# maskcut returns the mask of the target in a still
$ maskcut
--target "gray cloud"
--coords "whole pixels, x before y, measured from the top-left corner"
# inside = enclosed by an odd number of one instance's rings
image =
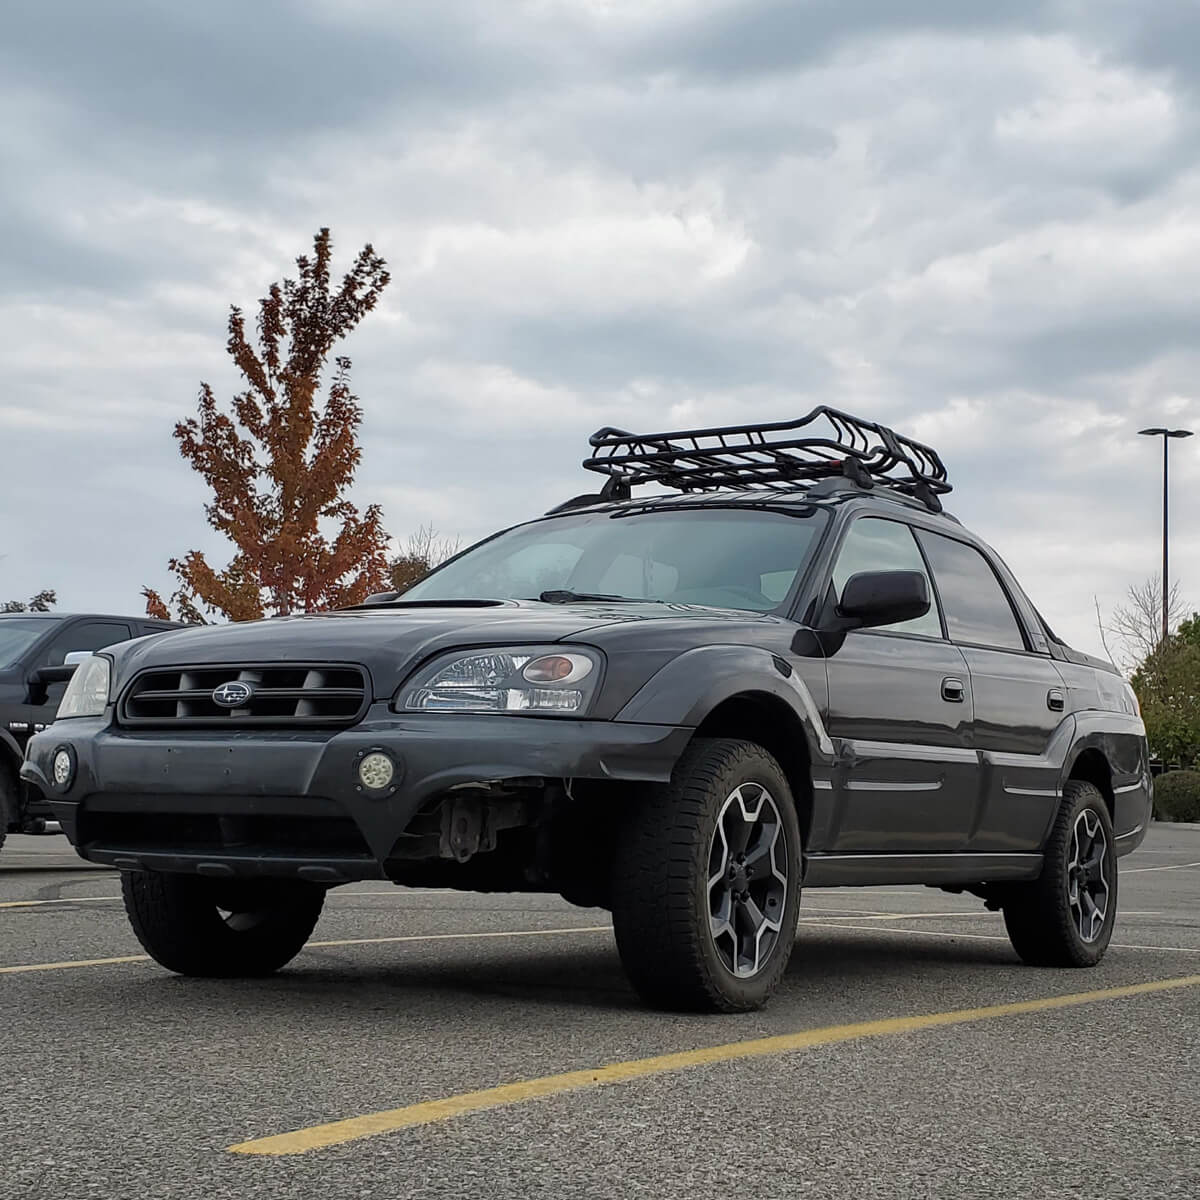
[[[236,384],[222,352],[227,305],[251,306],[323,224],[332,225],[343,262],[367,239],[390,259],[394,283],[349,347],[367,414],[357,499],[381,501],[398,536],[426,522],[470,540],[588,487],[577,465],[596,426],[652,427],[792,416],[823,400],[882,417],[941,446],[958,484],[953,508],[995,542],[1058,628],[1096,649],[1092,595],[1107,605],[1156,566],[1156,457],[1135,429],[1161,419],[1196,424],[1200,195],[1197,21],[1185,6],[1026,0],[992,7],[947,0],[605,0],[543,0],[396,5],[377,0],[92,4],[68,7],[24,4],[7,16],[0,52],[0,95],[13,118],[0,131],[0,218],[8,243],[0,268],[0,599],[54,585],[71,607],[131,609],[142,583],[165,585],[165,559],[194,546],[223,553],[202,518],[203,490],[177,457],[170,427],[191,411],[201,377],[228,395]],[[1177,554],[1185,591],[1200,603],[1199,473],[1184,446],[1176,470]]]
[[[68,20],[61,5],[20,4],[6,21],[2,57],[6,78],[33,90],[49,89],[57,99],[77,103],[80,123],[101,122],[123,140],[170,140],[186,153],[198,142],[217,149],[342,127],[383,107],[441,101],[454,105],[482,101],[526,85],[533,48],[508,21],[487,20],[487,4],[392,5],[383,22],[347,20],[355,8],[271,0],[248,4],[218,0],[195,6],[128,0],[116,5],[71,4]]]
[[[655,37],[642,49],[647,62],[671,66],[683,72],[741,76],[791,71],[817,62],[851,42],[912,33],[965,34],[997,30],[1038,31],[1054,27],[1053,6],[1037,0],[1015,0],[1001,4],[975,4],[946,0],[761,0],[737,4],[722,4],[708,10],[701,6],[678,21],[667,37]]]

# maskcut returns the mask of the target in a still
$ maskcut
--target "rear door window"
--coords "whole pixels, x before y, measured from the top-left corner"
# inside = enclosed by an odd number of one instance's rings
[[[983,555],[973,547],[951,538],[921,530],[918,536],[931,565],[940,596],[949,636],[953,641],[994,648],[1021,651],[1027,650],[1026,643],[1011,603],[993,568]]]
[[[113,644],[128,640],[132,637],[131,625],[115,622],[80,622],[68,626],[52,639],[43,653],[40,666],[58,666],[63,665],[66,654],[79,651],[94,651]]]

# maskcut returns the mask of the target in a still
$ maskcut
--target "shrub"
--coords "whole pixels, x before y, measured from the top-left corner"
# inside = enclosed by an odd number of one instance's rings
[[[1200,822],[1200,770],[1180,770],[1164,773],[1154,780],[1154,816],[1161,820],[1185,822]]]

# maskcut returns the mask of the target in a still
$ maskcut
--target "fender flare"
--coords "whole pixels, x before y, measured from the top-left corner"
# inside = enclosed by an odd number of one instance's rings
[[[1065,782],[1070,776],[1079,757],[1086,751],[1095,750],[1102,754],[1109,766],[1114,786],[1137,781],[1148,769],[1148,760],[1144,750],[1144,725],[1140,719],[1129,715],[1098,711],[1083,711],[1075,714],[1075,729],[1062,764],[1061,781]]]
[[[786,660],[763,649],[732,645],[711,645],[689,650],[670,661],[654,674],[627,703],[615,719],[621,721],[695,728],[721,703],[736,696],[752,693],[768,695],[786,704],[799,720],[807,737],[812,764],[831,765],[836,751],[824,725],[819,706],[807,684]]]
[[[1102,755],[1109,769],[1114,810],[1113,823],[1118,839],[1132,838],[1149,824],[1151,805],[1151,781],[1143,721],[1134,715],[1093,710],[1076,713],[1076,730],[1062,765],[1059,792],[1072,775],[1080,755],[1093,750]]]

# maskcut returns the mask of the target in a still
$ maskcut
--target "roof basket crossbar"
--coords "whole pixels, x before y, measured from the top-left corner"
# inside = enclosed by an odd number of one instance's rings
[[[938,512],[941,507],[939,496],[950,492],[946,469],[936,451],[875,422],[866,421],[827,406],[818,406],[803,418],[793,421],[636,435],[616,428],[603,428],[589,438],[595,454],[583,462],[584,468],[604,474],[626,486],[652,483],[683,492],[718,490],[792,491],[820,480],[846,478],[856,487],[869,488],[878,484],[915,498]]]

